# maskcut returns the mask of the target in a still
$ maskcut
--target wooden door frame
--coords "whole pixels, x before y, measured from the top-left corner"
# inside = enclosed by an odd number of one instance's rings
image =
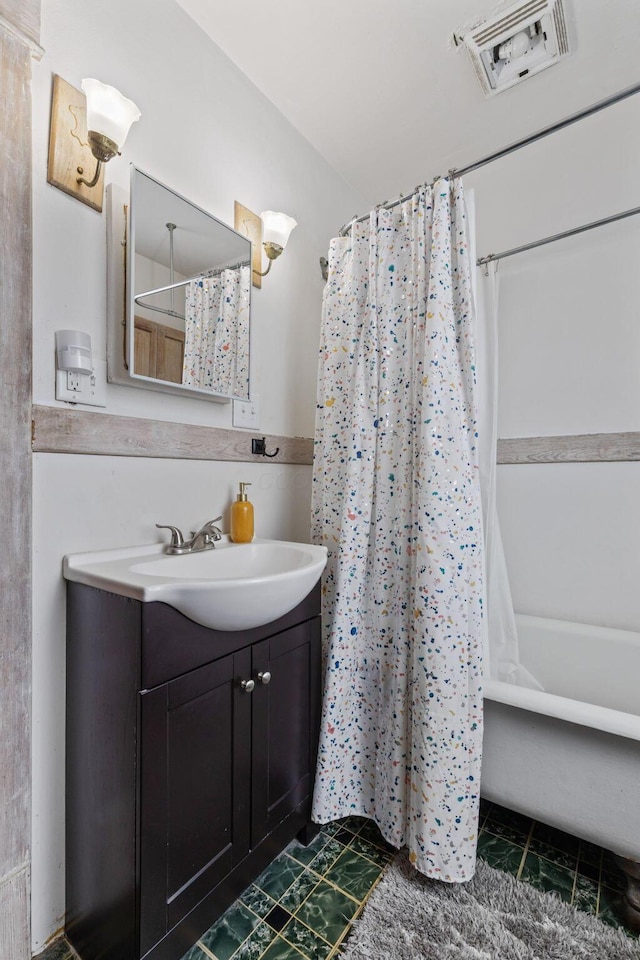
[[[0,196],[10,199],[13,216],[0,218],[0,246],[3,256],[0,290],[0,423],[0,461],[3,467],[0,489],[0,528],[3,532],[3,562],[0,569],[0,783],[0,808],[11,811],[11,817],[0,818],[0,955],[20,960],[31,958],[30,903],[31,819],[31,552],[32,545],[31,422],[32,340],[32,206],[31,59],[42,55],[39,45],[41,0],[0,0],[0,80],[6,108],[0,111]]]

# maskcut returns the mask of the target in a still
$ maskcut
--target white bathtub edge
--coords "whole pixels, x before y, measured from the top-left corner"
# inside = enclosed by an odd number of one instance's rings
[[[485,680],[483,684],[484,698],[570,722],[586,726],[616,735],[640,741],[640,717],[596,705],[581,702],[552,694],[494,680]]]

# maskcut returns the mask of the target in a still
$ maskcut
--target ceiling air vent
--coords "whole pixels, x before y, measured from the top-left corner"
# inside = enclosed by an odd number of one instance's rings
[[[478,24],[455,39],[467,47],[479,80],[487,96],[493,95],[536,74],[557,62],[559,58],[569,52],[565,16],[561,0],[531,0],[506,7],[498,14]]]

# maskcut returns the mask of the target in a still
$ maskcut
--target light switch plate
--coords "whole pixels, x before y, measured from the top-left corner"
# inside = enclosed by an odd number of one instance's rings
[[[91,375],[81,374],[63,370],[56,370],[56,399],[69,402],[102,407],[106,407],[106,361],[94,361],[94,369]]]
[[[255,395],[249,401],[237,400],[233,400],[233,414],[232,421],[234,427],[239,427],[249,429],[259,429],[260,424],[259,405],[259,397]]]

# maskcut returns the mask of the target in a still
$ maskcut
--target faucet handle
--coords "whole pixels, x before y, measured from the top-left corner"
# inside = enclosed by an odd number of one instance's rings
[[[191,531],[191,539],[192,541],[199,537],[203,537],[205,543],[212,543],[222,539],[222,532],[215,524],[223,519],[221,515],[213,520],[208,521],[197,531]]]
[[[183,536],[179,528],[171,525],[166,525],[156,524],[156,527],[160,529],[169,529],[171,532],[171,541],[170,546],[182,546],[184,542]]]
[[[220,529],[215,525],[222,520],[222,516],[219,516],[215,519],[208,521],[204,526],[202,530],[212,532],[214,540],[218,540],[222,538],[222,534]]]

